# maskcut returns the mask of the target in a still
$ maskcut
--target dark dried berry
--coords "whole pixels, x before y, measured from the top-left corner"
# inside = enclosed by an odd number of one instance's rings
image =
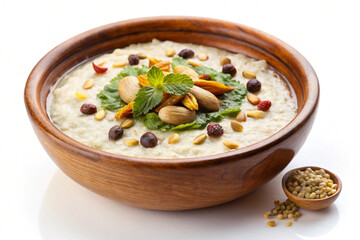
[[[272,105],[270,101],[266,100],[264,101],[262,101],[258,104],[257,109],[262,111],[266,111],[269,110],[269,109],[271,106]]]
[[[83,114],[89,114],[89,115],[93,114],[97,112],[97,107],[93,104],[84,103],[81,107],[80,110]]]
[[[141,145],[145,147],[146,148],[151,148],[156,146],[158,142],[158,140],[156,136],[152,133],[150,132],[146,132],[148,133],[143,134],[140,139],[140,141]]]
[[[202,74],[198,76],[199,79],[206,80],[212,80],[211,76],[208,74]]]
[[[236,68],[230,63],[228,64],[223,65],[222,71],[223,73],[227,73],[231,75],[231,76],[235,76],[235,75],[237,72]]]
[[[192,58],[194,56],[194,52],[190,49],[184,49],[180,51],[178,55],[183,58],[185,59]]]
[[[133,55],[129,55],[128,60],[130,65],[135,65],[139,64],[139,57],[137,55],[131,54]]]
[[[209,123],[207,127],[207,132],[210,137],[220,137],[222,136],[224,132],[222,126],[220,124],[212,122],[213,123]]]
[[[123,133],[123,128],[121,126],[117,125],[116,125],[112,127],[109,131],[108,135],[109,139],[114,141],[120,139],[122,137]]]
[[[246,87],[247,85],[247,90],[250,92],[254,93],[260,91],[261,87],[261,83],[256,79],[252,79],[248,81]]]

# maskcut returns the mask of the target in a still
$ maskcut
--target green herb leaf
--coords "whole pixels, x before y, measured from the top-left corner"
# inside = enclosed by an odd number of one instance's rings
[[[181,57],[174,57],[172,60],[171,64],[173,69],[178,65],[182,65],[187,66],[192,68],[192,65],[189,64],[188,61]]]
[[[153,66],[147,74],[147,78],[151,86],[152,86],[156,88],[162,87],[161,86],[164,80],[164,75],[162,71],[158,68],[155,66]]]
[[[136,95],[136,96],[133,107],[133,111],[134,117],[137,117],[143,114],[145,114],[150,110],[154,108],[155,106],[159,104],[163,97],[163,93],[161,89],[159,89],[149,86],[144,86],[144,87],[140,89]]]
[[[192,88],[193,84],[193,83],[192,79],[188,76],[184,74],[176,74],[170,73],[172,74],[169,74],[165,77],[162,85],[162,89],[166,92],[171,94],[178,95],[186,94]]]
[[[101,104],[101,108],[111,111],[115,112],[122,107],[126,105],[126,103],[122,101],[118,93],[118,87],[119,81],[123,78],[127,76],[136,76],[146,74],[149,70],[148,66],[143,65],[142,68],[134,67],[128,67],[130,66],[124,67],[124,68],[118,75],[118,76],[112,79],[109,84],[105,85],[103,90],[99,93],[97,94],[97,98],[99,99]]]
[[[145,115],[143,122],[146,127],[151,130],[156,130],[165,131],[170,129],[174,126],[172,126],[161,121],[158,115],[159,114],[153,113],[149,113]]]

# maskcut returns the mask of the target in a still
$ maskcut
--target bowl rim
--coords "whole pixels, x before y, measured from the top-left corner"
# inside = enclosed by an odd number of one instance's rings
[[[342,189],[342,183],[340,178],[334,173],[324,168],[315,166],[304,166],[306,167],[301,167],[290,170],[285,173],[282,178],[282,188],[285,194],[298,201],[304,202],[305,201],[313,202],[328,201],[333,198],[337,198],[340,193]],[[286,182],[288,179],[291,173],[298,170],[307,170],[305,169],[309,168],[317,170],[321,169],[325,170],[325,172],[329,174],[331,178],[330,179],[334,181],[338,186],[337,191],[332,195],[322,199],[308,199],[299,197],[294,195],[288,190],[286,186]]]
[[[151,164],[160,167],[165,167],[171,165],[179,165],[191,167],[203,165],[205,163],[218,164],[230,161],[238,160],[253,155],[276,145],[295,133],[298,129],[302,127],[316,110],[320,92],[318,79],[314,70],[308,61],[296,50],[284,42],[266,33],[244,25],[227,21],[217,19],[200,17],[180,16],[162,16],[160,17],[150,17],[138,18],[116,22],[94,28],[79,34],[65,41],[54,48],[50,51],[35,65],[28,78],[25,86],[24,95],[25,103],[29,117],[33,120],[33,124],[45,132],[56,141],[60,144],[66,144],[69,149],[78,152],[80,151],[83,155],[91,157],[97,156],[98,160],[102,162],[107,162],[127,164],[131,164],[135,163],[145,165]],[[288,124],[281,129],[270,136],[260,141],[245,147],[223,153],[205,156],[184,158],[168,158],[164,159],[160,158],[148,158],[134,157],[102,151],[83,144],[66,135],[53,124],[48,114],[35,106],[36,105],[40,106],[40,97],[36,90],[40,90],[43,85],[37,84],[37,79],[40,78],[39,74],[43,73],[40,69],[46,66],[46,62],[56,54],[71,46],[71,43],[88,37],[110,28],[129,25],[135,23],[142,23],[152,21],[158,21],[175,20],[178,19],[202,22],[206,22],[211,24],[222,23],[231,25],[240,30],[249,32],[250,31],[254,32],[279,45],[296,58],[303,69],[309,83],[308,96],[305,100],[304,106]]]

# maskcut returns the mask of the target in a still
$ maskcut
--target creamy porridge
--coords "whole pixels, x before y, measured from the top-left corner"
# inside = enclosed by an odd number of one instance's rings
[[[144,44],[134,44],[101,56],[76,68],[64,76],[53,88],[48,100],[48,113],[54,124],[67,135],[84,144],[103,151],[130,156],[152,158],[184,158],[216,154],[247,146],[269,137],[290,122],[296,114],[296,101],[292,96],[285,82],[271,69],[264,60],[256,60],[240,54],[230,53],[224,50],[191,44],[184,44],[167,41],[154,40]],[[147,131],[157,136],[149,135],[142,137]],[[175,72],[186,75],[172,74],[168,72]],[[162,108],[165,101],[169,106]],[[149,65],[156,65],[149,71]],[[201,99],[208,94],[209,98]],[[161,78],[163,82],[155,82]],[[220,126],[211,122],[218,122]]]

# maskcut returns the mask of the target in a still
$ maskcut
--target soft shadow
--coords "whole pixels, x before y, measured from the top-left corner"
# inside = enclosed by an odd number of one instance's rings
[[[311,236],[315,237],[331,230],[338,220],[338,212],[335,206],[320,212],[305,212],[304,217],[297,222],[293,228],[285,228],[285,221],[279,222],[279,226],[275,228],[266,227],[266,220],[262,217],[264,212],[272,207],[272,200],[277,199],[281,196],[284,200],[285,196],[281,191],[280,182],[280,176],[251,194],[232,202],[211,208],[187,211],[157,211],[147,210],[126,206],[93,193],[75,183],[61,172],[57,171],[53,176],[43,200],[39,215],[39,224],[42,235],[45,240],[68,239],[66,240],[125,239],[204,239],[208,240],[215,239],[242,239],[268,238],[270,234],[280,234],[288,239],[299,239],[306,236],[306,232],[311,232]],[[321,229],[316,226],[318,224],[325,225]]]

